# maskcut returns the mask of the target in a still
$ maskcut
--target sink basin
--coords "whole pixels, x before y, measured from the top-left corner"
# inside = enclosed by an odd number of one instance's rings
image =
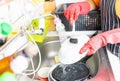
[[[92,77],[91,79],[87,80],[88,81],[110,81],[109,75],[110,77],[112,74],[113,79],[114,78],[112,72],[109,62],[106,51],[105,52],[105,48],[101,48],[101,49],[97,51],[94,55],[86,57],[85,58],[85,59],[80,60],[83,61],[90,69],[90,73]],[[51,67],[56,64],[55,59],[55,55],[56,57],[59,51],[60,47],[60,45],[59,38],[57,37],[46,37],[44,42],[39,46],[41,55],[41,64],[40,68],[43,67]],[[38,55],[34,57],[33,56],[34,67],[35,69],[38,65],[39,57]],[[31,68],[31,65],[28,67]],[[29,78],[31,78],[30,76]],[[36,77],[35,79],[37,79]]]

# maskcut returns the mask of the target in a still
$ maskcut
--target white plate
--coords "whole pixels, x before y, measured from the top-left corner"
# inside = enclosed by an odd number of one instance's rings
[[[78,61],[84,57],[85,57],[87,52],[86,52],[83,54],[79,54],[80,49],[81,49],[86,42],[90,39],[87,35],[81,35],[77,36],[75,37],[75,36],[73,37],[79,39],[78,40],[78,43],[77,44],[71,43],[69,42],[70,38],[69,38],[62,43],[59,53],[59,58],[61,63],[66,64],[70,64],[74,63]],[[72,36],[71,38],[73,38]]]

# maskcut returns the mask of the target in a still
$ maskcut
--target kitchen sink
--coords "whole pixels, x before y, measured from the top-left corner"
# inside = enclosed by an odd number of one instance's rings
[[[112,79],[114,78],[111,68],[111,66],[110,66],[107,54],[105,50],[105,47],[103,47],[94,54],[92,56],[88,56],[81,60],[82,62],[86,63],[86,64],[90,69],[90,73],[92,77],[91,79],[87,80],[88,81],[114,81],[110,79],[112,78]],[[61,45],[60,44],[59,37],[57,36],[53,37],[46,37],[43,43],[42,44],[38,44],[40,50],[41,56],[41,64],[40,68],[43,67],[51,67],[56,64],[55,57],[57,57],[57,55],[59,51]],[[39,55],[38,55],[34,57],[33,56],[34,68],[37,68],[39,61]],[[30,69],[31,68],[31,64],[30,64],[28,69]],[[38,79],[36,78],[34,78],[35,81]],[[31,78],[31,76],[27,76],[30,78]]]

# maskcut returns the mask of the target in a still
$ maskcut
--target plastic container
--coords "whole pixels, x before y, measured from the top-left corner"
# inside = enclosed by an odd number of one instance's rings
[[[100,20],[101,22],[100,11],[98,10],[92,10],[94,11],[90,11],[87,15],[80,15],[78,19],[75,23],[76,28],[75,29],[76,31],[89,30],[100,30],[101,28],[101,24]],[[57,13],[55,14],[59,16],[59,17],[62,21],[62,22],[65,26],[65,30],[67,31],[71,31],[72,29],[72,27],[69,22],[65,17],[64,14],[64,10],[72,3],[68,3],[66,4],[60,5],[62,6],[58,9],[57,10],[55,13]]]

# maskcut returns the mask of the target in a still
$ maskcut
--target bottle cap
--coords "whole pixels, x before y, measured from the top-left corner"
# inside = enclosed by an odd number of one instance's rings
[[[14,74],[13,74],[9,72],[4,72],[0,77],[0,81],[17,81],[17,79]]]
[[[8,35],[12,30],[12,29],[11,25],[5,22],[4,22],[0,24],[1,29],[1,33],[4,35]]]

